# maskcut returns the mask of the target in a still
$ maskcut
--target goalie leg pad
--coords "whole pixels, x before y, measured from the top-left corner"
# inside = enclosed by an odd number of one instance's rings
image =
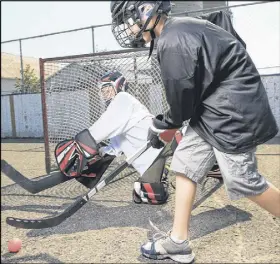
[[[133,198],[135,203],[139,203],[158,204],[162,204],[166,202],[169,196],[167,184],[163,183],[146,183],[138,181],[137,180],[134,184]]]
[[[148,170],[144,174],[139,180],[134,183],[133,198],[134,202],[137,203],[158,204],[162,204],[166,202],[169,196],[168,189],[168,178],[167,178],[169,171],[169,167],[165,163],[167,158],[160,156]]]

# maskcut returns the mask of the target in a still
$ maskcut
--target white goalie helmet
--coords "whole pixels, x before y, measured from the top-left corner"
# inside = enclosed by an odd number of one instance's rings
[[[119,71],[115,70],[108,72],[101,77],[99,85],[99,90],[102,101],[104,101],[107,107],[109,105],[112,100],[118,93],[123,91],[127,91],[128,87],[128,84],[125,78]]]

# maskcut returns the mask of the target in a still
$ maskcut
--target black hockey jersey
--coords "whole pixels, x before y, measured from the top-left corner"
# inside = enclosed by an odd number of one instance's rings
[[[166,114],[167,121],[177,125],[190,118],[190,125],[199,135],[216,148],[227,153],[239,153],[244,152],[274,137],[278,131],[277,125],[269,104],[266,92],[258,72],[246,49],[245,43],[234,30],[229,17],[223,12],[216,12],[199,18],[181,17],[168,18],[157,43],[157,53],[170,110]],[[205,18],[213,22],[208,22]]]

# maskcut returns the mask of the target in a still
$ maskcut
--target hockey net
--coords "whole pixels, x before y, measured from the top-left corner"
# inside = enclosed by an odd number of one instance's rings
[[[128,92],[134,96],[149,109],[150,112],[155,115],[164,112],[169,108],[166,100],[158,62],[154,53],[148,62],[148,50],[123,50],[123,51],[99,53],[95,54],[71,56],[47,59],[40,59],[42,94],[44,131],[46,160],[46,169],[48,173],[53,170],[57,169],[54,157],[54,150],[57,143],[63,140],[74,136],[83,129],[88,128],[96,121],[105,110],[105,106],[99,96],[98,85],[101,76],[106,72],[113,69],[119,70],[127,79],[129,86]],[[116,115],[111,118],[118,118]]]

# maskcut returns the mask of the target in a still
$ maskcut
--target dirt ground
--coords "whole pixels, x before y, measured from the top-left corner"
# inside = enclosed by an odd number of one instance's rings
[[[153,232],[149,224],[149,219],[162,230],[166,231],[171,227],[174,207],[174,189],[170,187],[171,194],[168,203],[161,206],[137,205],[132,202],[131,196],[133,183],[138,175],[131,169],[127,169],[115,182],[107,186],[93,197],[90,202],[60,225],[53,228],[34,230],[17,229],[6,224],[5,219],[9,216],[25,218],[39,218],[52,215],[62,210],[70,204],[79,196],[86,192],[86,188],[74,180],[62,184],[34,195],[29,193],[21,188],[1,172],[1,263],[157,263],[141,257],[139,249],[142,243],[152,236]],[[232,202],[227,197],[224,186],[218,186],[217,181],[212,179],[219,188],[199,190],[196,206],[192,213],[191,230],[192,245],[196,256],[195,263],[280,263],[280,220],[267,213],[246,199]],[[24,175],[30,178],[34,178],[45,174],[44,159],[44,147],[42,142],[32,143],[25,140],[3,140],[1,144],[1,157],[13,166]],[[280,144],[260,145],[257,150],[257,156],[260,172],[272,183],[280,189]],[[8,253],[7,242],[14,237],[21,238],[23,246],[18,254]],[[160,261],[166,264],[172,260]],[[202,196],[209,197],[203,201]]]

